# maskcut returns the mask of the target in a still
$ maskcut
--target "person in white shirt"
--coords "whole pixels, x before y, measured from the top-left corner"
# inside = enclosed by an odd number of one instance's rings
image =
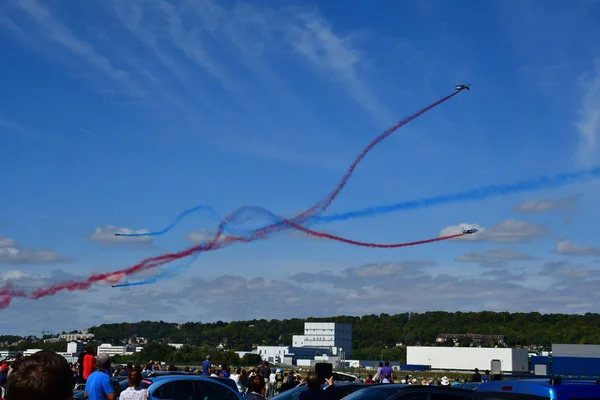
[[[274,396],[275,396],[276,388],[276,374],[274,368],[269,375],[268,390],[268,397],[270,398]]]
[[[242,393],[244,392],[243,384],[241,381],[241,368],[238,367],[233,374],[230,375],[230,378],[235,382],[239,392]]]
[[[148,400],[148,393],[147,389],[142,389],[140,386],[142,380],[142,376],[140,370],[134,369],[129,372],[128,378],[130,386],[126,390],[122,391],[119,397],[120,400]]]

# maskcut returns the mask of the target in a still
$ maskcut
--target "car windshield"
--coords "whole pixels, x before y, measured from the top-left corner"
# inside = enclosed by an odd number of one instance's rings
[[[307,386],[298,386],[294,388],[283,392],[270,399],[273,400],[297,400],[299,397],[300,393],[301,393],[308,390]]]
[[[381,386],[365,388],[363,390],[359,390],[345,397],[344,396],[344,400],[381,400],[386,399],[394,394],[400,390],[400,387],[396,386],[391,386],[383,385]]]
[[[148,382],[152,383],[151,382],[151,381],[145,379],[140,383],[139,387],[142,389],[147,389],[150,385]],[[122,391],[126,389],[130,386],[128,380],[122,380],[119,384]]]

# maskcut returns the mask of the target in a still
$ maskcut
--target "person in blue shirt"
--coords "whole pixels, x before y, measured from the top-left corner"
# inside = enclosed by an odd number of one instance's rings
[[[206,359],[202,364],[202,374],[205,376],[209,376],[210,374],[210,369],[212,365],[211,360],[210,362],[211,356],[207,354]]]
[[[110,375],[111,365],[111,359],[109,355],[101,353],[96,358],[96,362],[97,370],[88,377],[86,384],[84,398],[91,400],[116,400],[117,395]]]

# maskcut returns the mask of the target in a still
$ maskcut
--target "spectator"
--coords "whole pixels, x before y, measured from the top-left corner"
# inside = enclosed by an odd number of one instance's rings
[[[486,369],[485,374],[483,377],[483,382],[489,382],[490,380],[490,372],[491,371],[487,370]]]
[[[7,384],[6,395],[6,400],[70,400],[73,395],[73,379],[72,372],[65,358],[52,351],[40,351],[32,355],[21,358],[14,366]]]
[[[326,400],[328,397],[326,391],[322,390],[317,374],[313,370],[307,374],[306,382],[308,391],[301,392],[299,396],[299,400]],[[334,386],[333,376],[328,379],[326,379],[326,383],[330,386]]]
[[[111,360],[109,354],[99,354],[96,359],[97,370],[89,375],[86,384],[84,397],[90,400],[116,400],[117,395],[109,372],[111,367]]]
[[[210,374],[210,370],[212,366],[211,360],[210,362],[211,356],[209,355],[207,355],[205,360],[202,364],[202,374],[205,376],[209,376]]]
[[[94,354],[94,350],[89,346],[84,349],[85,354],[83,360],[83,382],[85,383],[90,375],[96,370],[96,358]]]
[[[368,376],[366,380],[365,378],[365,383],[372,384],[374,383],[373,376],[372,374],[368,374]]]
[[[245,400],[263,400],[266,398],[262,394],[265,388],[265,379],[259,374],[257,374],[252,377],[251,383],[251,387],[252,391],[246,396]]]
[[[120,400],[148,400],[148,394],[147,389],[139,388],[142,380],[142,376],[139,370],[134,369],[129,372],[128,379],[129,383],[129,387],[122,392],[119,397]]]
[[[274,397],[276,392],[276,376],[274,368],[269,375],[268,390],[268,397]]]
[[[474,382],[482,382],[481,374],[480,373],[477,367],[476,369],[475,367],[474,371],[474,375],[473,373],[471,381]]]
[[[265,381],[265,386],[269,385],[268,384],[269,378],[271,371],[270,367],[269,366],[269,362],[264,360],[262,369],[260,369],[259,374],[262,375]]]
[[[393,383],[393,370],[390,366],[390,365],[389,361],[385,361],[385,365],[380,371],[380,376],[382,380],[382,383]]]
[[[119,376],[129,376],[131,371],[133,370],[133,367],[131,363],[128,363],[127,366],[120,371]]]
[[[23,355],[22,353],[18,353],[15,357],[15,361],[10,365],[7,374],[7,378],[10,376],[14,365],[23,357]]]

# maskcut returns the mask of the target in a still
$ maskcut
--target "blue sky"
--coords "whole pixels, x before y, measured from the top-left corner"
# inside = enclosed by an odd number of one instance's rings
[[[600,5],[597,1],[463,2],[426,1],[414,2],[234,2],[141,0],[131,1],[57,1],[11,0],[0,7],[0,51],[3,55],[0,97],[1,189],[0,204],[0,280],[30,290],[57,282],[127,267],[149,256],[184,249],[216,228],[215,220],[194,216],[166,235],[146,241],[113,237],[114,229],[159,230],[185,208],[208,203],[223,215],[243,205],[260,205],[286,217],[304,210],[330,192],[358,153],[373,138],[400,119],[452,92],[454,85],[468,80],[474,86],[398,131],[367,157],[330,209],[331,213],[432,196],[598,165],[597,139],[600,133],[600,51],[592,38],[600,36]],[[31,329],[81,329],[97,323],[151,318],[176,321],[316,316],[433,310],[493,310],[559,312],[597,312],[599,275],[597,230],[599,190],[595,183],[318,226],[321,230],[359,240],[388,243],[426,239],[457,230],[458,225],[482,227],[482,233],[465,239],[392,250],[358,248],[288,232],[263,241],[202,255],[183,275],[152,285],[117,290],[104,283],[85,292],[64,293],[38,301],[16,300],[3,313],[0,332],[21,332]],[[251,301],[262,293],[272,306],[256,308]],[[149,317],[147,302],[157,303]]]

